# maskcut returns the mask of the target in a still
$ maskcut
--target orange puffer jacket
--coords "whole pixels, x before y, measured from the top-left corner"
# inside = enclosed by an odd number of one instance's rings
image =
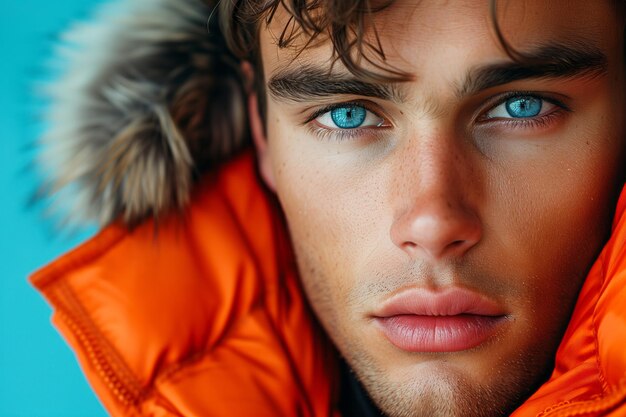
[[[247,154],[234,161],[220,172],[219,177],[208,177],[200,184],[184,218],[168,218],[157,225],[147,222],[130,232],[120,225],[110,226],[86,243],[35,274],[31,280],[55,308],[53,321],[75,351],[87,377],[108,411],[115,416],[263,416],[334,416],[333,357],[325,338],[318,330],[302,297],[285,232],[272,204],[258,185],[252,154]]]
[[[199,187],[183,220],[170,218],[157,225],[148,222],[130,232],[120,226],[109,226],[90,241],[32,276],[32,281],[55,308],[54,322],[76,352],[89,381],[113,416],[336,416],[336,369],[331,349],[308,311],[298,283],[286,235],[273,204],[259,185],[252,154],[245,154],[224,167],[217,177],[207,177]],[[626,416],[626,191],[620,198],[611,238],[590,272],[559,351],[553,376],[514,413],[514,417],[539,416]]]

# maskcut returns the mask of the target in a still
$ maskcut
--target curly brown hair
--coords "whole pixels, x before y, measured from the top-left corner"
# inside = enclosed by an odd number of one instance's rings
[[[259,5],[258,2],[241,0],[220,2],[221,29],[231,50],[240,58],[249,60],[259,67],[258,46],[260,23],[269,24],[280,6],[289,12],[290,16],[278,39],[278,46],[283,49],[289,46],[298,38],[305,36],[307,40],[304,47],[309,46],[321,37],[330,40],[333,46],[334,61],[339,61],[354,75],[360,78],[380,82],[409,80],[411,75],[390,66],[383,66],[377,60],[371,59],[373,55],[385,60],[384,52],[379,42],[375,27],[373,27],[375,41],[373,43],[365,38],[366,28],[370,27],[369,23],[372,14],[385,8],[392,4],[394,0],[271,0]],[[379,72],[366,69],[361,65],[361,59],[370,64]]]
[[[395,0],[268,0],[264,2],[245,0],[220,1],[219,7],[220,25],[222,33],[230,49],[237,57],[251,62],[261,71],[258,40],[261,23],[270,24],[277,10],[282,6],[290,16],[278,39],[278,47],[283,48],[289,47],[297,38],[304,36],[307,40],[303,48],[309,46],[321,37],[331,42],[333,47],[333,63],[339,61],[357,78],[374,82],[398,82],[412,79],[411,74],[388,65],[381,64],[386,58],[375,27],[370,24],[372,15],[390,6]],[[496,0],[489,0],[491,19],[495,33],[505,52],[515,60],[523,58],[505,40],[498,25],[496,17]],[[373,32],[373,42],[366,38],[366,32],[369,27]],[[362,65],[363,61],[372,66],[374,70],[367,69]]]

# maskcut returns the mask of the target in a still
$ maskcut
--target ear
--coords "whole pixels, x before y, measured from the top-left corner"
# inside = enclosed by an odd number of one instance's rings
[[[263,119],[260,114],[258,104],[258,100],[256,92],[250,87],[248,90],[248,117],[250,126],[250,130],[257,155],[257,161],[259,165],[259,169],[261,176],[268,187],[275,192],[275,180],[271,160],[271,155],[268,148],[268,144],[263,123]],[[242,70],[248,86],[254,85],[252,81],[254,76],[252,66],[247,62],[242,62]]]
[[[261,176],[268,187],[273,191],[275,191],[275,181],[270,152],[268,148],[268,144],[263,124],[263,121],[258,108],[258,102],[256,93],[250,93],[248,97],[248,109],[250,128],[252,137],[256,150],[258,163]]]

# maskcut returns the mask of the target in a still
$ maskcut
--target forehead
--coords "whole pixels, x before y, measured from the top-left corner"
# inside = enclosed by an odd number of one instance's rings
[[[377,65],[388,66],[417,75],[427,73],[450,73],[451,66],[456,69],[472,66],[484,61],[510,61],[509,56],[504,51],[496,35],[489,0],[460,2],[440,1],[399,1],[392,2],[390,7],[373,14],[371,21],[366,21],[365,41],[376,49],[379,45],[384,52],[384,59],[370,48],[366,47],[366,55],[372,62],[361,60],[363,67],[373,69]],[[498,25],[507,43],[520,52],[533,50],[550,43],[579,43],[604,50],[607,56],[614,55],[622,57],[623,20],[613,0],[582,1],[560,0],[547,2],[540,0],[508,1],[495,1],[495,14]],[[312,43],[308,36],[300,36],[286,48],[279,48],[278,40],[283,32],[293,30],[289,12],[279,7],[275,17],[268,26],[261,28],[261,45],[263,64],[267,78],[283,70],[311,64],[330,68],[333,62],[333,48],[325,33]],[[332,68],[346,72],[339,62]]]

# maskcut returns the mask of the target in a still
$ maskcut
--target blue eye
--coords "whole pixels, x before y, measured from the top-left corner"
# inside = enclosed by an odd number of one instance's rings
[[[320,115],[314,119],[319,125],[330,130],[345,130],[356,129],[366,127],[381,127],[385,122],[385,120],[363,106],[356,104],[345,104],[338,105]]]
[[[542,98],[528,95],[518,95],[510,98],[498,105],[494,107],[485,114],[484,119],[530,119],[539,117],[547,114],[553,111],[557,106]]]
[[[333,122],[341,129],[351,129],[359,127],[366,119],[367,112],[365,108],[357,106],[351,105],[350,106],[340,107],[334,109],[330,111],[330,115]]]
[[[512,117],[517,118],[521,118],[534,117],[538,115],[541,111],[542,107],[542,100],[534,97],[516,97],[509,99],[505,102],[505,106],[508,114]]]

